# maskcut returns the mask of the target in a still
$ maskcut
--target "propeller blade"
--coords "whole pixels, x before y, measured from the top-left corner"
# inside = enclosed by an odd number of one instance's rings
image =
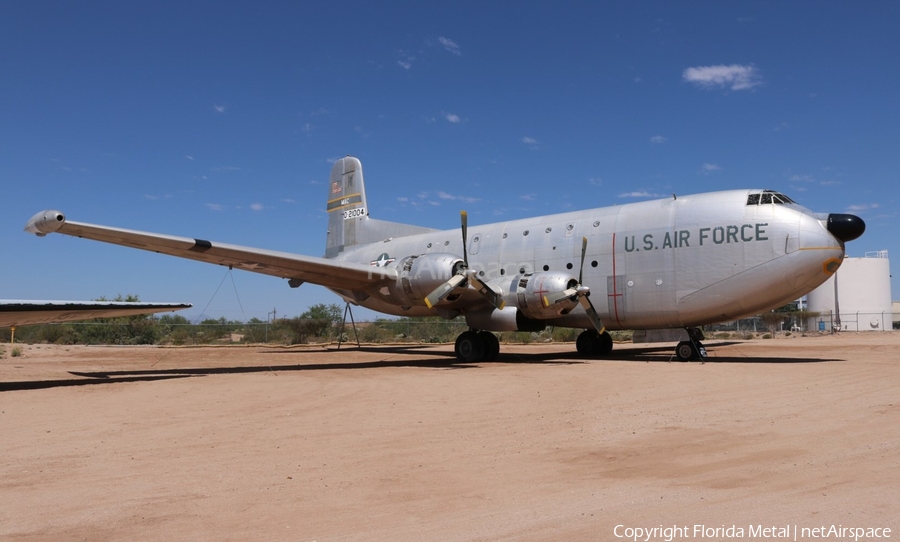
[[[605,332],[605,327],[602,323],[589,298],[589,296],[586,292],[584,295],[580,295],[580,302],[597,332],[601,334]]]
[[[581,256],[581,260],[579,270],[578,285],[583,284],[583,268],[586,254],[587,244],[587,238],[583,237],[582,241]]]
[[[580,292],[575,288],[571,288],[561,292],[548,294],[542,297],[542,302],[545,307],[549,307],[554,304],[558,303],[566,299],[571,299]]]
[[[496,309],[501,310],[505,307],[505,302],[502,297],[502,294],[493,287],[479,278],[474,270],[467,270],[466,276],[470,283],[477,289],[479,293],[489,301]]]
[[[468,267],[467,250],[467,212],[463,210],[460,214],[461,216],[461,229],[462,233],[463,255],[463,261],[465,266]]]
[[[452,277],[446,282],[439,286],[429,294],[424,299],[426,305],[429,309],[447,297],[455,289],[465,282],[466,278],[464,274],[457,274]]]

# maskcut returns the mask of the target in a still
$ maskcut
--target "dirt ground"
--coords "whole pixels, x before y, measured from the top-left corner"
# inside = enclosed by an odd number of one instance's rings
[[[673,345],[618,344],[611,360],[584,360],[574,354],[574,344],[504,345],[498,362],[456,364],[450,346],[273,348],[269,347],[180,348],[20,345],[23,355],[14,357],[8,344],[0,364],[0,539],[13,541],[66,540],[667,540],[663,528],[685,527],[669,533],[669,540],[730,540],[740,527],[744,539],[765,539],[761,527],[787,528],[790,539],[814,539],[812,528],[880,529],[858,540],[900,536],[900,333],[847,334],[843,335],[706,343],[710,356],[705,363],[670,361]]]

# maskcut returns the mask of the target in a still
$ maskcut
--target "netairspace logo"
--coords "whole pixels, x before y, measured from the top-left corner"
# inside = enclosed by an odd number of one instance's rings
[[[844,541],[851,540],[855,542],[891,538],[892,528],[878,527],[846,527],[842,525],[836,525],[812,527],[802,527],[788,524],[781,526],[750,525],[746,527],[734,525],[709,526],[696,524],[692,526],[685,526],[632,527],[619,524],[615,526],[613,533],[616,538],[639,542],[663,541],[712,539],[717,540],[745,539],[756,540],[827,540]]]

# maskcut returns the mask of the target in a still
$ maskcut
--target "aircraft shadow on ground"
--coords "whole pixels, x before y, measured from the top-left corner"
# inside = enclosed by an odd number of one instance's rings
[[[743,343],[732,341],[730,342],[703,342],[704,346],[709,353],[708,357],[702,360],[683,362],[677,359],[674,353],[674,345],[630,348],[615,350],[608,356],[602,359],[612,361],[656,362],[691,363],[733,363],[776,364],[817,363],[837,362],[845,360],[834,358],[767,357],[757,357],[718,355],[715,349]]]
[[[434,359],[381,360],[358,362],[341,362],[298,364],[272,364],[248,366],[189,368],[180,368],[110,371],[69,371],[74,379],[0,382],[0,392],[43,389],[61,387],[173,379],[199,377],[210,375],[259,373],[273,373],[297,371],[334,370],[349,370],[391,368],[468,369],[480,367],[482,363],[521,363],[566,364],[579,363],[583,361],[565,361],[536,358],[499,360],[494,362],[466,363],[457,362],[453,353],[437,351],[429,353]],[[400,354],[415,354],[423,346],[393,347],[380,348],[366,347],[362,351],[393,355]],[[326,352],[335,352],[337,349],[319,350],[275,350],[263,352],[264,354],[287,355],[307,355]],[[359,350],[347,350],[348,356]]]
[[[111,371],[69,371],[73,379],[0,382],[0,392],[43,389],[60,387],[163,380],[227,374],[270,373],[298,371],[379,369],[385,368],[468,369],[497,364],[510,364],[573,365],[603,361],[658,363],[682,363],[674,357],[672,345],[616,349],[608,356],[599,359],[583,357],[573,351],[532,353],[511,351],[502,351],[497,360],[468,363],[457,362],[453,350],[435,350],[427,352],[428,358],[350,362],[334,362],[299,364],[272,364],[248,366],[155,369]],[[704,359],[703,363],[729,363],[782,364],[835,362],[843,360],[827,358],[791,358],[716,356],[714,350],[711,356]],[[429,347],[425,344],[381,347],[348,347],[340,349],[351,357],[354,352],[362,352],[392,355],[423,354],[418,351]],[[268,355],[303,355],[338,352],[333,347],[313,350],[274,350],[261,352]],[[707,350],[740,342],[706,343]]]
[[[166,374],[165,375],[147,376],[121,376],[107,379],[87,378],[52,380],[17,381],[11,382],[0,382],[0,392],[36,390],[52,388],[102,384],[152,381],[188,378],[192,375]]]

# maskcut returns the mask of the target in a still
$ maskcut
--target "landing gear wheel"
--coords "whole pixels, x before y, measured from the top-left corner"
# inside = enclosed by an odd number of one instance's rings
[[[483,331],[478,334],[484,346],[484,361],[493,361],[497,359],[500,351],[500,344],[498,338],[492,332]]]
[[[598,349],[597,346],[600,340],[599,334],[594,330],[586,330],[579,334],[576,340],[576,349],[579,354],[583,356],[593,356]]]
[[[601,356],[607,356],[612,352],[613,348],[613,340],[608,332],[605,331],[599,335],[598,349],[597,353]]]
[[[485,355],[485,342],[481,336],[475,331],[466,331],[458,336],[455,345],[455,353],[458,360],[466,363],[475,362],[483,360]]]
[[[611,337],[608,332],[598,333],[594,330],[591,329],[583,331],[577,338],[576,343],[576,348],[579,354],[590,357],[603,356],[610,354],[613,348],[613,342]]]
[[[675,352],[676,357],[681,361],[689,361],[699,359],[700,353],[692,341],[680,341],[676,347]]]

